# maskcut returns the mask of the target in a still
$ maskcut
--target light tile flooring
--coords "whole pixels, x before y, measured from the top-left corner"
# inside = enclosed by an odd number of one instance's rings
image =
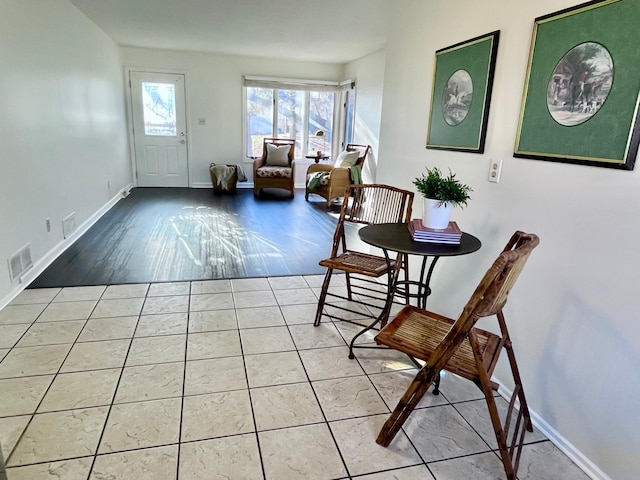
[[[444,376],[439,397],[428,393],[389,448],[379,447],[374,440],[380,428],[415,373],[408,359],[389,350],[357,350],[357,360],[348,360],[346,343],[358,329],[353,324],[325,321],[319,329],[312,326],[321,276],[308,276],[26,290],[0,312],[0,442],[6,460],[9,480],[72,480],[347,479],[377,480],[398,479],[499,479],[505,477],[480,392],[470,383],[450,375]],[[520,469],[520,479],[585,479],[589,478],[538,432],[528,435]]]

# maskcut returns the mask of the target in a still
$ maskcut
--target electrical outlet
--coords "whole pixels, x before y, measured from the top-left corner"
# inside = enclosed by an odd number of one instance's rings
[[[201,117],[199,118],[198,119],[198,124],[201,125],[206,125],[206,119]]]
[[[488,181],[494,183],[499,183],[500,179],[501,172],[502,166],[502,159],[491,159],[489,173],[488,177]]]
[[[50,232],[51,230],[51,223],[49,218],[46,218],[45,223],[46,221],[46,228],[47,232]]]

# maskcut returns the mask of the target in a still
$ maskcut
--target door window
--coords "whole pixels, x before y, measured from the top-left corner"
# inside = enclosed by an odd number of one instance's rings
[[[148,82],[142,82],[143,115],[144,120],[145,135],[162,136],[177,136],[175,100],[175,85],[162,83]]]

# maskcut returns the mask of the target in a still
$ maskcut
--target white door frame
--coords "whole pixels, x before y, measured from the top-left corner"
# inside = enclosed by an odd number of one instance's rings
[[[188,133],[191,131],[190,125],[189,104],[188,77],[186,72],[181,70],[134,67],[130,66],[125,66],[124,71],[125,93],[127,120],[127,126],[129,141],[129,148],[131,163],[131,169],[134,187],[138,187],[134,132],[133,125],[133,107],[130,77],[130,72],[156,73],[161,74],[179,74],[184,76],[186,128]],[[190,135],[187,135],[187,173],[188,187],[192,188],[191,149]]]

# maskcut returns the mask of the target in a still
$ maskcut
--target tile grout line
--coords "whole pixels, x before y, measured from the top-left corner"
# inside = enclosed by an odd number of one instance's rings
[[[330,434],[344,467],[347,474],[347,478],[349,479],[353,478],[347,465],[334,433],[331,427],[321,403],[319,399],[310,377],[299,350],[297,346],[294,341],[294,345],[296,348],[296,353],[304,371],[307,378],[307,381],[313,393],[322,415],[324,419],[323,423],[327,428]],[[307,325],[314,325],[312,323]]]
[[[5,459],[5,465],[8,465],[18,446],[38,412],[38,410],[52,386],[58,376],[63,366],[77,342],[77,340],[86,326],[89,319],[96,308],[100,299],[106,290],[106,286],[104,290],[100,296],[86,319],[82,329],[78,333],[57,370],[52,379],[30,417],[30,418],[19,437],[18,437],[12,450]],[[55,295],[47,305],[34,320],[29,328],[25,333],[26,334],[37,321],[47,308],[54,303],[55,298],[63,292],[64,288],[63,286],[59,292]],[[11,352],[16,345],[9,350]],[[23,376],[14,378],[25,378]],[[41,376],[50,375],[48,374],[44,374]],[[49,322],[41,322],[45,324]],[[36,377],[40,375],[32,375]]]
[[[178,439],[176,465],[175,467],[176,471],[176,479],[180,479],[180,466],[182,450],[182,437],[184,414],[184,404],[186,388],[186,376],[188,356],[188,349],[190,329],[191,307],[191,298],[193,287],[191,282],[189,282],[189,300],[187,309],[186,330],[184,345],[185,345],[184,352],[184,366],[182,372],[182,394],[180,400],[180,413],[178,425]]]
[[[113,396],[105,417],[103,428],[99,437],[89,470],[87,476],[88,480],[91,476],[96,462],[98,458],[101,444],[104,437],[115,401],[125,368],[128,357],[130,353],[134,338],[135,338],[135,333],[138,327],[149,289],[147,289],[144,299],[137,316],[136,325],[132,334],[126,354],[124,356],[123,361],[113,394]],[[116,451],[111,453],[117,453]]]
[[[251,390],[249,383],[249,379],[244,350],[244,346],[240,332],[240,327],[238,317],[237,306],[235,301],[235,297],[232,292],[232,297],[234,305],[234,316],[236,321],[237,333],[244,370],[248,396],[254,428],[255,438],[258,452],[258,456],[260,460],[260,465],[263,479],[266,480],[266,472],[264,464],[257,423],[252,399]]]
[[[350,473],[333,431],[321,405],[305,364],[302,359],[301,352],[309,350],[319,350],[331,348],[343,348],[343,345],[335,346],[313,346],[309,348],[300,349],[294,339],[291,329],[292,326],[303,325],[311,326],[311,323],[293,324],[288,324],[281,309],[285,306],[296,306],[294,305],[284,305],[276,304],[282,316],[290,338],[293,344],[294,350],[288,350],[296,352],[296,356],[302,367],[306,377],[306,384],[310,385],[316,401],[319,406],[324,420],[319,422],[305,425],[327,425],[335,446],[347,473],[348,478],[358,478],[365,475],[373,475],[377,473],[388,471],[399,471],[403,469],[418,465],[424,465],[434,478],[437,478],[429,465],[433,464],[468,457],[471,457],[488,453],[496,453],[482,435],[470,424],[465,415],[455,406],[482,400],[472,399],[461,400],[454,403],[443,395],[448,405],[453,407],[454,409],[481,439],[488,446],[489,450],[480,452],[449,457],[428,463],[424,459],[403,427],[403,432],[407,437],[411,446],[417,453],[423,463],[419,464],[387,469],[354,476]],[[111,414],[112,409],[116,404],[116,397],[126,366],[126,361],[130,354],[136,334],[141,326],[142,311],[144,307],[144,300],[137,317],[136,324],[129,340],[128,348],[114,389],[105,419],[104,425],[97,444],[95,453],[92,456],[92,460],[88,475],[92,473],[99,455],[98,451],[107,429],[107,423]],[[191,299],[198,294],[193,293],[193,285],[190,285],[189,300],[189,304],[187,311],[185,342],[184,365],[182,372],[182,385],[181,406],[178,439],[178,451],[176,469],[176,475],[179,476],[180,470],[181,446],[183,445],[182,432],[184,412],[184,404],[186,389],[186,376],[189,336],[195,333],[190,331],[191,309]],[[71,352],[76,345],[90,342],[77,342],[99,304],[100,300],[99,298],[91,312],[84,321],[84,325],[76,336],[70,348],[57,370],[34,411],[31,415],[28,422],[14,446],[14,450],[19,444],[32,421],[38,413],[38,410],[52,387],[55,381],[60,376],[69,373],[78,373],[76,372],[67,372],[61,373],[61,370],[68,359]],[[263,460],[259,437],[258,427],[256,421],[256,413],[253,405],[246,359],[247,355],[244,351],[240,326],[238,318],[238,309],[234,300],[233,310],[236,324],[236,327],[232,330],[237,333],[240,346],[240,355],[243,361],[244,372],[252,415],[255,429],[255,436],[260,457],[263,478],[267,478]],[[368,372],[363,368],[357,355],[356,360],[363,371],[363,376],[366,376],[368,380],[372,385],[375,392],[382,398],[379,388],[372,380],[372,375],[383,374],[392,372]],[[174,443],[170,444],[127,449],[117,452],[107,452],[105,455],[121,453],[131,451],[146,450],[152,448],[168,446]],[[336,329],[338,334],[344,343],[348,345],[348,341],[345,337],[345,333],[338,329],[335,321],[330,322]],[[32,328],[45,310],[45,308],[31,324],[25,333],[21,338]],[[148,337],[137,337],[140,338],[148,338],[169,336],[174,334],[166,333],[167,334],[151,335]],[[284,430],[291,427],[272,428],[264,431],[280,430]],[[348,419],[355,418],[365,418],[373,415],[361,415],[354,417],[348,417]],[[42,462],[34,462],[27,465],[38,465],[50,462],[44,461]],[[215,438],[224,438],[233,437],[241,434],[234,434],[221,437],[212,437]],[[86,457],[73,457],[54,461],[61,461],[79,458],[88,458]],[[531,443],[538,443],[549,442],[545,438]],[[96,371],[113,368],[114,367],[91,369],[90,371]],[[257,328],[273,328],[256,326],[248,329],[249,330]],[[214,357],[217,358],[225,358],[234,357],[237,355],[230,355],[226,357]],[[125,403],[139,403],[145,400],[133,401]],[[383,401],[388,411],[390,408],[386,401]],[[442,406],[440,405],[433,405],[426,408],[432,408]],[[284,385],[302,383],[300,382],[290,382]],[[192,443],[202,440],[193,440],[185,443]],[[275,385],[265,385],[261,387],[267,388]],[[148,299],[148,290],[143,299]],[[271,286],[271,292],[275,295],[275,291]],[[147,365],[154,365],[158,362],[152,362]],[[101,297],[105,296],[106,290],[101,294]],[[26,377],[39,376],[43,375],[29,375]],[[16,465],[11,468],[20,467],[23,465]],[[48,305],[54,303],[52,298]],[[8,350],[10,351],[17,347],[14,346]],[[264,352],[264,354],[271,353],[278,353],[276,352]],[[40,322],[43,323],[56,323],[54,322]],[[60,411],[71,410],[69,409],[64,409]],[[103,340],[92,340],[96,342]],[[97,408],[103,405],[96,405]],[[340,378],[350,378],[348,376]],[[164,296],[173,296],[171,295],[161,295]],[[233,389],[224,391],[233,391]],[[148,315],[154,315],[154,313]]]

